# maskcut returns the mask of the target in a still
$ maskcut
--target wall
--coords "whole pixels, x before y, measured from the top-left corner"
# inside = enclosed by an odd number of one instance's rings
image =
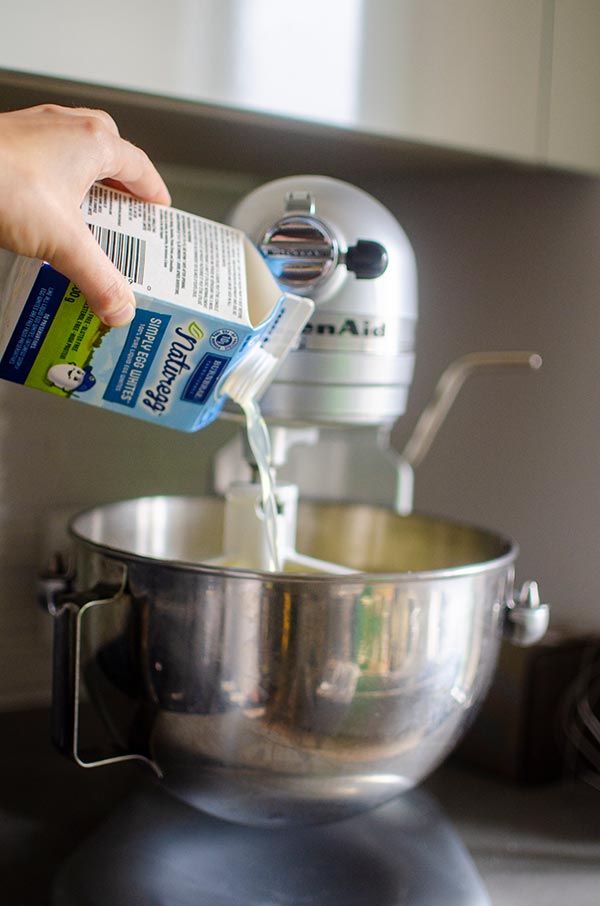
[[[489,171],[412,175],[393,179],[368,177],[361,183],[394,210],[413,242],[419,267],[421,308],[416,375],[409,411],[397,428],[398,443],[405,439],[446,364],[464,353],[481,349],[535,349],[545,357],[539,374],[489,374],[473,377],[462,392],[427,459],[417,472],[417,507],[503,530],[520,542],[519,578],[538,578],[543,595],[554,604],[554,619],[577,629],[600,629],[596,564],[600,535],[598,466],[600,459],[598,340],[600,336],[600,308],[597,303],[600,268],[595,250],[600,210],[600,182],[553,173]],[[197,493],[209,486],[211,454],[236,430],[229,423],[217,424],[194,436],[180,436],[109,413],[93,411],[10,385],[0,387],[0,707],[9,707],[46,697],[49,689],[51,620],[35,605],[36,573],[68,511],[110,500],[154,493]],[[164,169],[177,205],[217,218],[224,218],[233,200],[259,181],[254,177],[170,168]]]
[[[600,309],[597,296],[600,277],[597,241],[600,218],[600,181],[542,172],[464,175],[410,181],[382,194],[403,222],[415,246],[420,274],[421,320],[414,390],[406,420],[411,426],[446,364],[459,355],[477,349],[532,349],[541,353],[545,363],[538,373],[508,373],[473,376],[465,386],[416,478],[416,506],[497,528],[517,539],[521,547],[518,577],[539,579],[542,595],[553,604],[553,619],[576,630],[600,630],[599,582],[596,570],[600,540],[600,444],[599,381]],[[399,426],[401,437],[408,428]]]

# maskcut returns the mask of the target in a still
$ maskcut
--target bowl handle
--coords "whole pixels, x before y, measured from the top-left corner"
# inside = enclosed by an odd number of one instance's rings
[[[517,646],[526,647],[536,644],[545,634],[549,624],[550,609],[548,604],[540,603],[540,597],[537,582],[533,581],[528,581],[523,584],[519,593],[515,596],[511,596],[506,605],[503,633],[504,637]]]
[[[145,755],[134,753],[125,753],[87,760],[80,752],[79,736],[81,679],[81,646],[85,616],[93,608],[110,606],[121,600],[125,589],[127,571],[123,564],[121,584],[98,584],[92,589],[76,593],[67,591],[69,580],[65,574],[62,592],[57,594],[59,584],[55,575],[51,593],[47,594],[47,606],[54,619],[53,675],[52,698],[52,741],[61,752],[81,766],[88,768],[134,760],[141,761],[147,765],[161,778],[163,774],[157,764]]]

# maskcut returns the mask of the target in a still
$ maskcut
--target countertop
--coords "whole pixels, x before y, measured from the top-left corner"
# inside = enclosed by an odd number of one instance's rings
[[[453,823],[475,864],[494,906],[600,906],[600,791],[576,779],[536,786],[526,786],[450,760],[423,785],[435,797]]]
[[[544,786],[521,786],[450,759],[422,787],[437,800],[469,852],[495,906],[600,906],[600,792],[575,779]],[[140,781],[141,771],[131,764],[96,770],[82,770],[55,752],[49,740],[49,712],[41,710],[0,714],[0,767],[0,877],[2,902],[15,906],[50,906],[50,887],[58,866],[93,829],[106,818]]]

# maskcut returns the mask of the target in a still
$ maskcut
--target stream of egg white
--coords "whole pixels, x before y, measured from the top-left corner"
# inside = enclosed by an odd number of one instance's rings
[[[275,495],[275,488],[270,467],[271,461],[271,445],[268,429],[256,400],[251,399],[240,403],[245,415],[248,442],[258,469],[261,489],[261,500],[264,518],[264,527],[269,561],[268,570],[273,571],[280,571],[282,567],[278,545],[277,530],[277,505]]]

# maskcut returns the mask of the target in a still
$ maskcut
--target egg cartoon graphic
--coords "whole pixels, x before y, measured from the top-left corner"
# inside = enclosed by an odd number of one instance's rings
[[[47,379],[55,386],[69,392],[76,390],[80,392],[91,389],[96,382],[95,378],[91,373],[91,367],[89,366],[82,368],[73,363],[59,363],[50,367],[47,373]]]

